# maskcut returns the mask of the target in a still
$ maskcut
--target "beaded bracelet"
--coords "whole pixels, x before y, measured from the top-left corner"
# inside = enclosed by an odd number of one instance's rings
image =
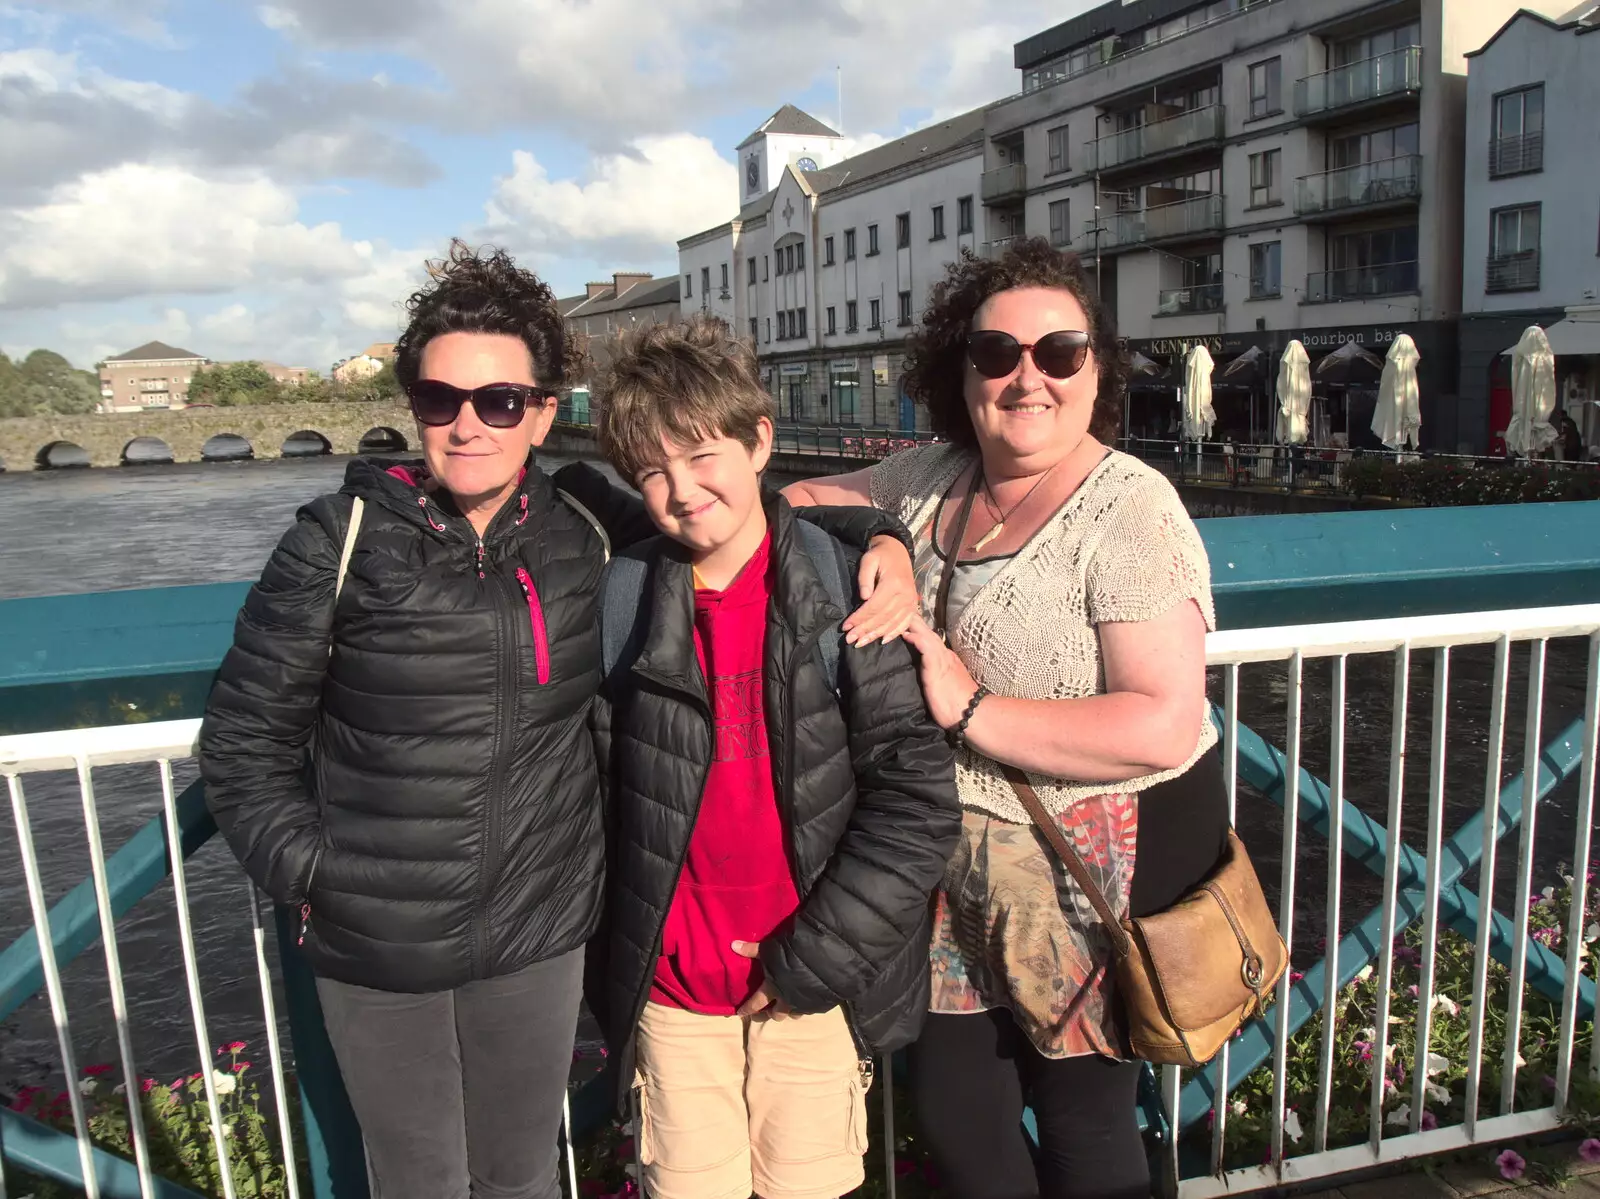
[[[958,747],[965,744],[967,728],[979,705],[991,692],[984,686],[979,684],[968,703],[959,722],[947,731],[947,738],[951,747]]]

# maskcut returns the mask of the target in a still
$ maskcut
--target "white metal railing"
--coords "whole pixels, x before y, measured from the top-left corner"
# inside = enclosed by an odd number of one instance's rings
[[[1364,1144],[1328,1147],[1328,1130],[1336,1021],[1323,1019],[1312,1129],[1290,1128],[1290,1140],[1307,1143],[1308,1152],[1285,1155],[1288,1024],[1292,980],[1286,972],[1269,1019],[1273,1026],[1272,1160],[1261,1166],[1225,1169],[1229,1104],[1227,1046],[1219,1056],[1209,1175],[1181,1182],[1181,1199],[1200,1199],[1341,1174],[1375,1165],[1548,1131],[1562,1125],[1573,1074],[1579,984],[1586,962],[1583,864],[1589,862],[1593,824],[1597,721],[1600,717],[1600,604],[1221,632],[1207,636],[1207,664],[1224,670],[1223,756],[1230,807],[1239,795],[1239,702],[1242,667],[1268,662],[1287,666],[1280,929],[1293,948],[1299,833],[1303,668],[1308,660],[1332,660],[1327,884],[1324,914],[1328,953],[1335,956],[1340,939],[1349,657],[1382,653],[1393,658],[1393,697],[1380,946],[1373,1031],[1369,1130]],[[1587,637],[1587,679],[1572,862],[1577,880],[1565,923],[1565,987],[1549,1106],[1515,1111],[1537,808],[1539,804],[1546,648],[1550,639]],[[1428,1107],[1436,1064],[1431,1057],[1445,812],[1447,724],[1462,711],[1451,699],[1451,651],[1459,646],[1495,646],[1487,765],[1482,794],[1483,831],[1467,1070],[1461,1123],[1429,1126],[1422,1113],[1445,1110],[1438,1102]],[[1398,1135],[1383,1136],[1401,1110],[1386,1096],[1399,893],[1411,656],[1431,650],[1434,664],[1420,964],[1408,1110]],[[1487,977],[1512,647],[1527,644],[1529,657],[1519,847],[1510,915],[1514,928],[1498,1114],[1483,1115],[1479,1103],[1487,1007]],[[1183,1072],[1167,1066],[1161,1088],[1169,1120],[1176,1124]],[[1338,1010],[1340,979],[1330,960],[1321,1003],[1324,1014]],[[1600,1081],[1600,1039],[1592,1036],[1587,1072]],[[1175,1173],[1180,1136],[1164,1146]]]

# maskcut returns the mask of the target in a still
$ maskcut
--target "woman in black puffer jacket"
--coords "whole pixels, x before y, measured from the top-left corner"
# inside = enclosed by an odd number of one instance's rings
[[[342,490],[303,507],[247,598],[208,706],[199,744],[208,805],[246,872],[275,901],[297,907],[300,942],[316,974],[324,1018],[365,1142],[375,1194],[385,1199],[556,1199],[556,1139],[580,1000],[583,947],[600,920],[604,854],[600,793],[588,712],[601,675],[596,593],[605,555],[601,536],[533,461],[555,415],[554,389],[571,380],[578,359],[548,288],[501,253],[478,255],[458,244],[409,303],[410,323],[397,345],[396,371],[417,416],[424,461],[396,467],[357,459]],[[856,544],[897,525],[842,510],[828,523]],[[904,622],[896,606],[915,593],[884,587],[863,631]]]

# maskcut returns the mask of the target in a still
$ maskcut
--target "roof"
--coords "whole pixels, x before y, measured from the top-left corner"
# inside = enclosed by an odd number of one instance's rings
[[[587,317],[663,304],[679,304],[682,283],[675,274],[669,278],[646,280],[626,289],[619,299],[611,288],[583,304],[584,297],[575,297],[579,302],[563,310],[565,316]],[[568,301],[558,301],[558,305],[565,305]]]
[[[129,362],[176,359],[192,359],[205,361],[203,356],[184,349],[174,347],[159,341],[152,341],[133,350],[104,359],[108,362]]]
[[[1535,21],[1553,31],[1560,32],[1572,30],[1582,34],[1600,26],[1600,0],[1587,0],[1557,21],[1529,9],[1519,9],[1479,48],[1466,52],[1465,57],[1470,59],[1483,55],[1511,28],[1524,18]]]
[[[829,168],[805,173],[802,177],[815,194],[820,195],[848,184],[855,184],[970,144],[981,146],[984,139],[984,109],[977,109],[917,131],[844,160]]]
[[[792,104],[786,103],[745,139],[740,144],[740,148],[761,137],[770,134],[837,138],[842,135]]]
[[[362,351],[362,355],[382,361],[387,361],[395,357],[395,343],[373,343]]]
[[[563,318],[569,315],[573,310],[587,301],[589,297],[586,293],[570,297],[560,298],[556,301],[558,312]]]
[[[1588,25],[1600,25],[1600,0],[1584,0],[1579,5],[1559,18],[1559,22],[1563,25],[1573,23]]]

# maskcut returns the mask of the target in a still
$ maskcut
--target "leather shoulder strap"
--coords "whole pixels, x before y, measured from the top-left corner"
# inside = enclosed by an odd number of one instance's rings
[[[1090,902],[1112,939],[1115,951],[1120,957],[1128,953],[1127,934],[1099,886],[1095,884],[1080,856],[1062,832],[1059,826],[1046,810],[1023,772],[1008,764],[998,763],[1024,808]]]

